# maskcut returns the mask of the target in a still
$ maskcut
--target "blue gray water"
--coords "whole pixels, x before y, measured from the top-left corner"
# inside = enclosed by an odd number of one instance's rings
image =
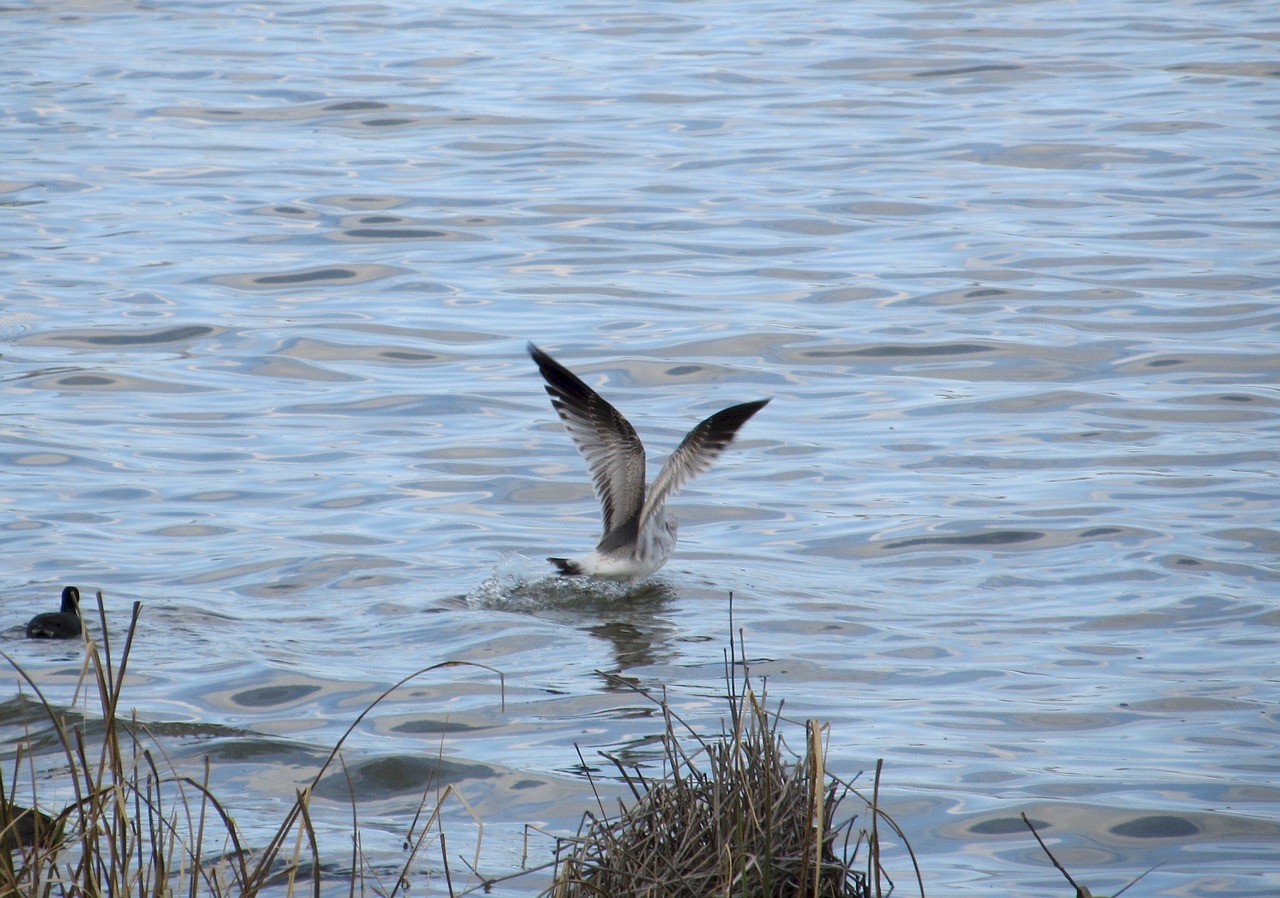
[[[753,670],[792,717],[829,721],[831,767],[849,777],[885,759],[883,799],[916,848],[931,894],[1062,894],[1065,885],[1016,818],[1028,812],[1077,879],[1105,893],[1159,862],[1133,895],[1264,896],[1280,893],[1280,249],[1280,15],[1262,1],[1148,3],[806,2],[371,3],[36,3],[3,9],[0,191],[3,647],[60,703],[72,704],[81,651],[21,640],[21,624],[69,582],[103,594],[114,625],[143,602],[127,698],[181,766],[212,756],[216,787],[257,841],[356,714],[400,676],[450,658],[495,667],[438,669],[378,707],[348,743],[367,853],[390,867],[429,773],[455,785],[485,826],[480,866],[490,876],[518,868],[525,823],[568,834],[593,801],[577,752],[645,758],[660,724],[652,707],[605,675],[665,691],[687,720],[715,729],[727,635],[740,627]],[[531,339],[579,372],[631,418],[658,461],[700,417],[731,403],[773,396],[717,466],[674,502],[682,537],[674,559],[644,591],[623,598],[554,587],[542,557],[591,547],[598,518],[583,464],[556,420],[523,345]],[[345,783],[323,788],[318,825],[346,856]],[[450,845],[467,854],[473,818],[450,802]],[[18,734],[12,704],[2,722],[9,757]]]

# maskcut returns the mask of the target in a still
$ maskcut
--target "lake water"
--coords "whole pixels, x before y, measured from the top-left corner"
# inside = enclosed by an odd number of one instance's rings
[[[496,876],[519,868],[526,822],[566,835],[595,803],[577,751],[617,793],[598,751],[646,759],[661,723],[652,706],[607,675],[665,693],[687,721],[717,728],[727,635],[740,627],[753,670],[792,718],[830,722],[830,766],[849,777],[885,759],[883,798],[919,854],[930,894],[1066,894],[1067,886],[1016,819],[1026,811],[1079,881],[1107,894],[1156,863],[1133,896],[1273,896],[1280,891],[1280,18],[1267,2],[643,2],[371,3],[35,3],[5,8],[0,189],[3,613],[1,644],[59,704],[73,704],[81,647],[24,641],[21,625],[69,583],[103,593],[114,627],[143,602],[126,699],[184,770],[213,758],[215,788],[258,843],[357,713],[404,674],[446,659],[490,665],[430,672],[377,708],[347,744],[368,855],[390,868],[430,772],[456,785],[485,825],[481,870]],[[683,529],[675,556],[645,589],[625,597],[550,584],[543,556],[590,549],[599,523],[584,465],[554,415],[524,344],[541,344],[630,416],[657,462],[699,418],[734,402],[773,397],[719,462],[672,503]],[[316,810],[321,833],[349,856],[346,783],[332,781]],[[467,855],[472,817],[450,805],[450,848]],[[11,702],[3,722],[8,759],[20,732]],[[912,893],[906,860],[885,856],[905,895]],[[544,881],[525,878],[495,892],[531,896]]]

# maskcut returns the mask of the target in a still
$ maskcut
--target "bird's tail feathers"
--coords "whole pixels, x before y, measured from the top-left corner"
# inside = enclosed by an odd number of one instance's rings
[[[582,575],[583,571],[579,564],[571,559],[555,557],[548,557],[547,560],[558,568],[558,573],[562,576],[577,576]]]

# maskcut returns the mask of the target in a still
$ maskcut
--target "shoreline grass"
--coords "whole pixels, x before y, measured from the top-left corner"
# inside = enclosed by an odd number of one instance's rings
[[[49,720],[64,765],[57,779],[75,798],[54,817],[17,803],[19,779],[27,785],[23,801],[40,805],[40,782],[30,745],[16,745],[8,781],[0,771],[0,898],[7,896],[198,896],[252,898],[266,891],[321,895],[321,862],[310,804],[315,787],[340,758],[341,747],[370,712],[392,693],[421,675],[448,667],[469,666],[495,673],[502,685],[503,675],[489,666],[463,661],[444,661],[419,669],[385,690],[353,720],[306,786],[302,787],[266,845],[256,848],[246,845],[228,808],[211,792],[209,759],[197,777],[180,773],[136,714],[123,719],[118,712],[142,605],[134,603],[123,646],[116,661],[101,591],[97,596],[101,642],[84,633],[85,657],[81,677],[95,693],[100,719],[51,705],[35,680],[7,653],[0,654],[37,699],[33,704]],[[389,889],[375,871],[366,870],[360,853],[357,803],[352,795],[351,818],[353,831],[349,895],[373,893],[394,896],[407,890],[410,868],[439,824],[444,802],[452,796],[471,812],[465,801],[450,784],[431,800],[426,792],[405,842],[406,858]],[[370,888],[366,874],[377,880]]]
[[[50,722],[49,732],[4,749],[11,760],[0,768],[0,896],[255,898],[260,895],[321,895],[322,886],[354,895],[407,896],[413,864],[429,853],[450,897],[490,891],[495,885],[551,869],[552,881],[539,898],[879,898],[902,891],[884,866],[882,833],[892,832],[894,865],[909,869],[921,897],[925,895],[922,872],[907,837],[880,804],[881,761],[877,761],[869,795],[829,771],[826,759],[828,724],[785,718],[781,701],[771,708],[766,682],[752,680],[740,630],[724,654],[725,713],[717,733],[702,734],[666,701],[620,677],[601,674],[658,705],[663,725],[655,773],[605,752],[599,753],[631,795],[608,809],[582,753],[598,809],[584,813],[575,836],[556,838],[552,860],[493,878],[479,872],[484,825],[454,785],[423,793],[404,840],[405,857],[395,868],[374,869],[361,852],[358,796],[340,753],[352,733],[380,703],[419,675],[457,665],[495,673],[505,696],[504,675],[485,664],[448,660],[419,669],[382,692],[351,722],[261,847],[247,845],[226,805],[212,792],[209,757],[195,776],[179,772],[149,729],[133,715],[120,717],[122,693],[142,607],[135,603],[117,659],[99,591],[100,643],[85,631],[81,686],[93,693],[100,716],[55,707],[16,661],[0,652],[35,698],[18,697]],[[311,803],[316,788],[336,765],[346,778],[350,802],[351,854],[340,877],[322,863]],[[465,889],[454,882],[441,813],[451,797],[474,819],[477,831]],[[56,813],[41,809],[40,783],[53,780],[75,799]],[[1082,898],[1090,895],[1057,860],[1024,813],[1023,819],[1044,852]],[[38,774],[36,756],[61,755],[60,769]],[[786,734],[796,732],[799,749],[789,747]]]

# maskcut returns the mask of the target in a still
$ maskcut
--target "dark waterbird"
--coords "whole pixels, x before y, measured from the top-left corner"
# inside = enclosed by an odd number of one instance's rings
[[[26,634],[27,638],[44,639],[65,639],[76,638],[81,635],[82,629],[79,607],[80,592],[75,586],[67,586],[62,590],[61,609],[57,612],[47,612],[36,615],[27,625]]]
[[[22,847],[48,847],[61,839],[63,824],[61,818],[54,818],[43,812],[14,803],[10,803],[7,797],[0,797],[0,851],[13,852]]]

